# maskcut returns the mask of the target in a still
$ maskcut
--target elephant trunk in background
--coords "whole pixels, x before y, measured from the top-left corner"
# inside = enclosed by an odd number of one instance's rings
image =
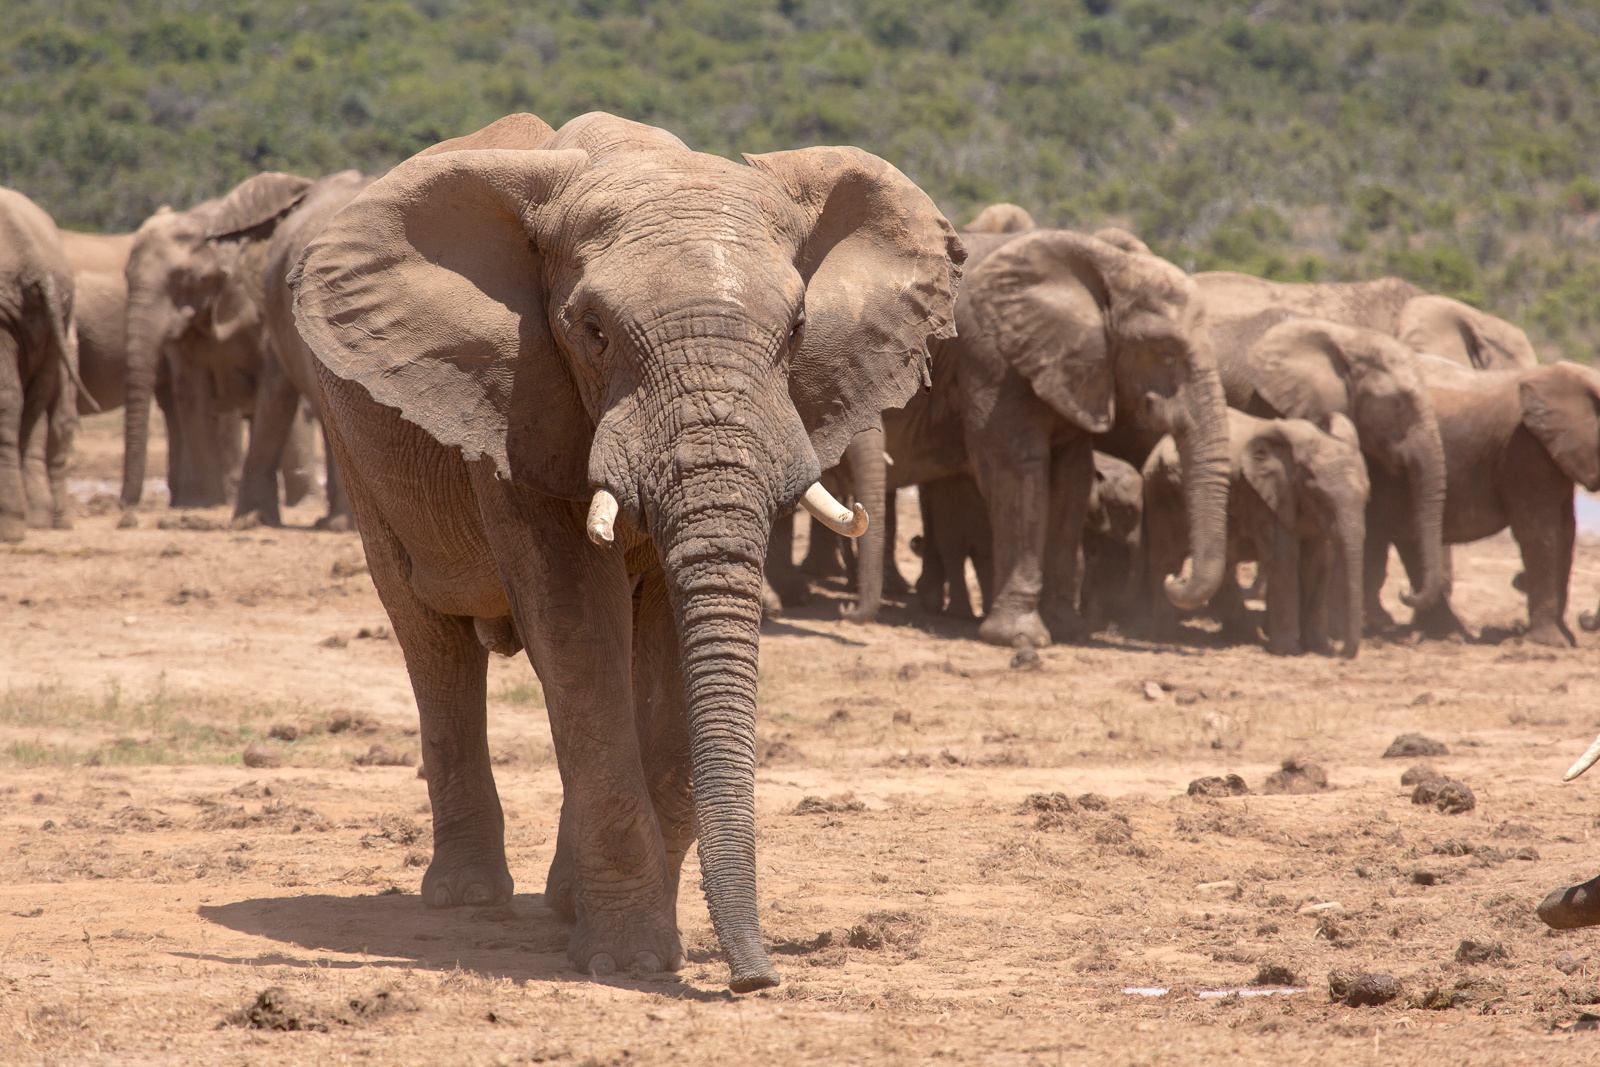
[[[1169,599],[1180,609],[1191,610],[1204,605],[1216,592],[1222,581],[1227,549],[1227,505],[1230,488],[1230,464],[1227,408],[1221,383],[1215,366],[1201,363],[1179,396],[1179,403],[1171,407],[1171,427],[1181,461],[1193,567],[1187,581],[1177,576],[1168,576],[1165,586]]]
[[[847,450],[847,459],[852,475],[855,502],[865,508],[869,519],[867,530],[858,538],[856,550],[858,599],[857,604],[842,611],[842,617],[847,621],[864,624],[873,621],[881,605],[888,508],[893,506],[886,493],[887,467],[885,456],[885,435],[881,427],[856,433]]]
[[[1363,505],[1359,504],[1353,507],[1341,509],[1336,518],[1334,542],[1343,563],[1344,595],[1345,610],[1341,654],[1345,659],[1354,658],[1358,653],[1363,631],[1363,560],[1365,540],[1365,514]]]
[[[146,472],[152,400],[155,390],[158,368],[168,341],[165,322],[168,316],[176,313],[174,309],[164,309],[148,297],[135,302],[130,300],[127,316],[127,370],[124,424],[124,462],[121,504],[125,509],[140,503]],[[169,440],[169,470],[177,472],[176,440]],[[168,427],[169,437],[175,436],[175,427]]]
[[[1446,491],[1446,471],[1442,445],[1436,435],[1418,434],[1419,445],[1409,453],[1405,466],[1414,505],[1418,550],[1421,556],[1421,588],[1402,594],[1402,603],[1416,611],[1424,611],[1436,605],[1444,593],[1449,577],[1443,551],[1443,520]]]

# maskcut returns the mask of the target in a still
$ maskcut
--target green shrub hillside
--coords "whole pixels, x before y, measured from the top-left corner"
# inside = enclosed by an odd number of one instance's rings
[[[1045,224],[1079,228],[1119,222],[1188,269],[1234,268],[1286,279],[1343,279],[1394,273],[1522,322],[1547,355],[1588,359],[1600,331],[1600,0],[1262,0],[1254,5],[1192,0],[572,0],[7,0],[0,44],[0,183],[24,190],[70,227],[130,229],[160,204],[188,205],[264,168],[315,175],[350,166],[376,172],[440,139],[471,131],[510,111],[531,110],[554,124],[598,108],[671,128],[695,147],[727,155],[824,143],[854,143],[894,161],[960,222],[989,200],[1015,200]]]

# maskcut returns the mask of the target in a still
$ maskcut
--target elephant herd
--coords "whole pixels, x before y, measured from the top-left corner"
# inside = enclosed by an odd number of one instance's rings
[[[423,151],[381,177],[262,174],[189,211],[160,211],[130,236],[63,235],[20,194],[0,195],[0,538],[21,539],[35,498],[48,492],[47,522],[65,523],[64,473],[78,413],[126,405],[123,506],[137,505],[145,481],[152,397],[165,415],[172,504],[217,505],[231,492],[238,519],[271,523],[305,463],[308,408],[325,433],[330,527],[355,526],[413,682],[433,816],[434,850],[421,890],[429,907],[496,904],[513,893],[486,733],[486,656],[526,651],[543,686],[564,794],[545,901],[573,924],[567,956],[583,972],[677,969],[684,957],[675,914],[682,860],[696,840],[709,911],[738,992],[776,985],[757,913],[754,804],[757,656],[763,608],[800,596],[787,515],[803,506],[815,530],[858,539],[856,620],[871,618],[894,571],[883,505],[901,485],[921,486],[924,603],[962,605],[968,557],[981,571],[984,640],[1011,647],[1074,639],[1130,612],[1158,630],[1209,604],[1234,626],[1245,620],[1237,563],[1258,560],[1273,651],[1321,650],[1335,634],[1353,656],[1366,623],[1383,622],[1376,595],[1391,542],[1407,565],[1420,623],[1450,626],[1448,545],[1510,526],[1523,550],[1532,640],[1560,642],[1573,543],[1572,482],[1600,487],[1600,377],[1573,363],[1540,366],[1519,329],[1399,281],[1289,286],[1234,274],[1187,275],[1126,232],[1040,230],[1019,207],[994,205],[958,235],[928,197],[893,166],[859,149],[820,147],[727,159],[692,151],[666,131],[595,112],[554,128],[525,113]],[[38,454],[48,485],[30,489],[27,457]]]

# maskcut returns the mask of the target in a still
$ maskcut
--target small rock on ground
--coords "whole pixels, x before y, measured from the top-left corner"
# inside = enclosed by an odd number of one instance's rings
[[[1400,996],[1403,988],[1401,982],[1393,976],[1382,974],[1362,974],[1349,983],[1340,999],[1349,1007],[1375,1006],[1387,1004]],[[1330,979],[1330,989],[1334,988]]]
[[[1455,779],[1444,777],[1437,777],[1418,783],[1412,794],[1412,803],[1416,805],[1433,805],[1440,813],[1459,814],[1473,810],[1476,805],[1475,797],[1469,786]]]
[[[1503,944],[1496,942],[1464,939],[1459,943],[1455,956],[1455,962],[1465,964],[1478,964],[1509,959],[1509,953]]]
[[[1411,767],[1401,776],[1401,785],[1406,786],[1413,786],[1430,779],[1441,777],[1435,769],[1425,764],[1419,764]]]
[[[1213,776],[1196,779],[1188,785],[1187,796],[1219,797],[1247,795],[1250,791],[1246,782],[1237,774],[1231,773],[1223,777]]]
[[[1263,783],[1262,792],[1269,795],[1286,794],[1308,794],[1324,791],[1329,788],[1327,774],[1320,765],[1308,760],[1301,760],[1290,758],[1282,762],[1280,771],[1273,773]]]
[[[259,744],[251,744],[246,747],[242,754],[242,762],[247,767],[259,769],[265,769],[276,768],[280,766],[280,759],[277,753],[267,746]]]
[[[1382,758],[1390,759],[1396,758],[1442,757],[1450,754],[1446,745],[1417,733],[1408,733],[1396,737],[1384,752]]]

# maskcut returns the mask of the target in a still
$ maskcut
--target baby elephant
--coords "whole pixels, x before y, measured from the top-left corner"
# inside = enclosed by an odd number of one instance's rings
[[[1361,568],[1369,483],[1353,423],[1340,414],[1331,415],[1327,431],[1303,419],[1261,419],[1229,409],[1231,484],[1228,507],[1227,565],[1219,603],[1225,623],[1242,619],[1242,602],[1236,579],[1238,562],[1255,559],[1267,577],[1267,649],[1275,655],[1330,651],[1328,632],[1328,595],[1336,562],[1342,562],[1345,586],[1342,655],[1355,657],[1361,636]],[[1171,632],[1176,620],[1158,579],[1180,569],[1189,551],[1179,455],[1171,437],[1162,440],[1144,466],[1145,545],[1153,619],[1158,631]]]

